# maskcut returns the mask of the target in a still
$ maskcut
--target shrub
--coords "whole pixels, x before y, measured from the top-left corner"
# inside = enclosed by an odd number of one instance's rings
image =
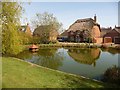
[[[116,46],[115,49],[119,49],[120,51],[120,45],[118,46]]]
[[[105,82],[117,84],[120,84],[119,80],[120,82],[120,68],[115,66],[111,67],[113,68],[108,68],[105,72],[103,76],[103,81]]]
[[[85,42],[90,43],[92,43],[92,38],[86,38]]]
[[[49,41],[49,44],[54,44],[58,42],[55,40],[53,41]]]

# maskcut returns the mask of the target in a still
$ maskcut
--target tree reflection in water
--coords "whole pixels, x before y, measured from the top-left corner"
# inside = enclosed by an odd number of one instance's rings
[[[61,65],[62,67],[62,62],[63,58],[61,54],[59,53],[57,53],[57,51],[58,49],[53,48],[55,49],[51,48],[46,48],[42,49],[39,49],[39,51],[35,53],[29,52],[30,51],[25,51],[21,53],[18,55],[16,56],[18,57],[25,60],[39,65],[53,69],[58,69]]]
[[[70,49],[68,50],[68,54],[76,61],[80,63],[92,65],[92,63],[95,68],[96,65],[96,60],[99,58],[100,54],[101,53],[99,48],[95,48],[89,49],[90,48],[86,48],[82,49]]]
[[[93,78],[100,77],[107,69],[113,65],[119,66],[118,65],[118,57],[119,53],[115,50],[112,50],[110,49],[104,52],[104,51],[98,48],[76,48],[72,47],[68,48],[69,47],[65,48],[45,47],[44,48],[40,48],[38,52],[34,53],[30,52],[31,51],[26,51],[22,52],[15,57],[17,57],[24,60],[46,67],[53,69],[55,69],[69,73],[75,74],[79,75],[79,74],[84,76],[86,77]],[[117,54],[114,54],[115,52]],[[113,54],[111,54],[112,52]],[[97,62],[97,66],[96,64]],[[94,65],[94,69],[93,67]]]

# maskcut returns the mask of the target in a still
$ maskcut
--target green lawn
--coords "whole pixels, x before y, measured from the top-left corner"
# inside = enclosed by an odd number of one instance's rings
[[[40,66],[40,67],[33,64],[28,63],[14,58],[8,57],[3,57],[2,60],[2,87],[5,88],[81,88],[85,87],[84,88],[88,87],[92,88],[105,87],[112,87],[112,85],[102,83],[88,79],[83,78],[75,75],[72,75],[57,71],[45,68]]]

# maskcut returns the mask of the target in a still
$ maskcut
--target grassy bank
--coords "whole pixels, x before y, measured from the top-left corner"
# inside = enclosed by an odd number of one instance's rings
[[[8,58],[4,57],[2,59],[2,84],[3,88],[84,88],[90,87],[88,88],[96,88],[109,87],[113,87],[113,85],[106,84],[99,82],[84,78],[79,76],[68,74],[61,72],[49,69],[39,66],[22,61],[15,58],[7,57]]]

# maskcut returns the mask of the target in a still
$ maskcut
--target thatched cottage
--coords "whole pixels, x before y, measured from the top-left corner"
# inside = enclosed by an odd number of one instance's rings
[[[68,37],[69,41],[74,42],[84,42],[89,38],[93,39],[92,40],[92,42],[97,43],[101,43],[102,42],[102,38],[100,38],[100,34],[101,30],[100,29],[100,25],[95,21],[97,21],[97,17],[95,14],[94,19],[91,18],[79,19],[72,24],[67,31],[68,33]]]
[[[49,39],[49,41],[56,41],[57,40],[58,32],[56,30],[50,30],[49,25],[39,26],[34,30],[34,32],[33,32],[33,36],[43,37],[44,40],[46,36]],[[50,31],[49,31],[50,30]]]

